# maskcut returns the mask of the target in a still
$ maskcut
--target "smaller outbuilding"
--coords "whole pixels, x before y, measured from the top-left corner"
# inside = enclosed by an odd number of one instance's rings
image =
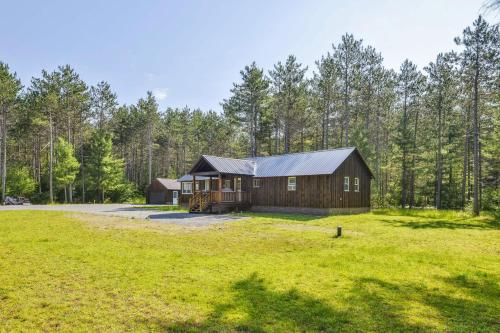
[[[158,204],[179,205],[179,196],[181,187],[181,183],[176,179],[156,178],[151,183],[146,189],[146,204]]]

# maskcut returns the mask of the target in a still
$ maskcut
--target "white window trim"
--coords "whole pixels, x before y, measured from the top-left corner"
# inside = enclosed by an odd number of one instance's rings
[[[287,190],[290,191],[296,191],[296,177],[294,176],[292,177],[288,177],[287,184]],[[291,181],[293,178],[293,184]]]
[[[182,185],[182,194],[192,194],[193,190],[192,192],[192,182],[183,182]],[[189,189],[191,190],[187,190],[186,188],[186,184],[187,185],[189,184],[191,188]]]
[[[344,192],[349,192],[350,190],[350,180],[348,176],[347,176],[345,177],[344,178]],[[346,186],[347,184],[347,189],[346,190]],[[347,179],[347,183],[346,182]]]
[[[355,177],[354,180],[354,190],[355,192],[359,192],[360,188],[359,183],[359,178]]]
[[[253,179],[253,188],[260,188],[261,186],[261,179],[259,178],[255,179]]]

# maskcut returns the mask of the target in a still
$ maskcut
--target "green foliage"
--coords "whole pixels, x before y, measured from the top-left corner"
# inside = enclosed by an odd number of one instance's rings
[[[305,79],[306,67],[299,63],[294,55],[289,55],[283,64],[280,60],[269,73],[271,78],[272,86],[271,91],[274,93],[272,105],[274,109],[274,129],[276,134],[283,130],[283,149],[284,153],[292,152],[292,143],[297,134],[303,133],[304,127],[307,123],[306,111],[307,107],[307,82]],[[298,147],[302,146],[303,151],[303,136],[299,140],[300,144]],[[280,153],[279,146],[276,152],[276,154]],[[275,141],[280,140],[276,136]]]
[[[92,116],[97,120],[97,128],[101,130],[105,128],[114,112],[115,109],[118,104],[117,101],[117,95],[111,90],[111,86],[105,81],[101,81],[95,86],[91,87],[90,92],[90,108]]]
[[[77,173],[79,172],[80,164],[75,157],[74,154],[73,146],[65,140],[59,136],[55,151],[56,161],[54,168],[54,175],[58,186],[63,188],[69,185],[74,183]]]
[[[12,165],[8,170],[6,187],[6,191],[7,195],[16,196],[30,197],[35,192],[36,188],[36,184],[32,177],[30,173],[30,169],[24,166],[18,166]]]
[[[268,106],[270,98],[269,93],[269,82],[264,74],[264,70],[257,67],[254,61],[250,66],[246,66],[240,73],[242,81],[240,84],[233,84],[231,91],[232,96],[228,100],[224,100],[223,105],[224,113],[233,124],[247,134],[249,143],[249,147],[248,151],[251,156],[257,156],[259,146],[261,146],[266,138],[266,134],[270,131],[269,125]]]
[[[146,199],[144,195],[140,194],[137,195],[137,196],[129,198],[128,200],[124,201],[125,202],[130,204],[139,205],[145,205],[146,203]]]
[[[21,82],[17,77],[16,73],[11,72],[8,65],[0,61],[0,111],[14,103],[18,96],[18,94],[22,87]]]
[[[128,182],[124,180],[120,183],[117,184],[109,190],[107,191],[110,199],[113,202],[119,202],[141,204],[145,204],[145,198],[143,194],[139,192],[134,183]]]
[[[500,182],[499,121],[499,25],[490,25],[480,16],[456,41],[460,47],[456,51],[443,53],[421,71],[407,58],[397,72],[384,67],[382,54],[361,39],[350,34],[343,35],[325,55],[319,55],[312,76],[293,54],[266,71],[253,62],[242,69],[240,79],[228,88],[228,97],[222,101],[223,112],[186,107],[160,110],[151,91],[135,104],[118,106],[117,96],[109,84],[103,81],[90,88],[69,65],[61,66],[51,72],[43,70],[40,76],[32,79],[25,93],[19,94],[22,84],[4,63],[0,67],[0,103],[9,107],[0,107],[0,125],[8,139],[0,141],[8,156],[7,169],[12,165],[27,165],[43,194],[50,191],[50,142],[57,136],[63,136],[73,145],[74,155],[81,164],[81,172],[75,176],[73,192],[77,201],[109,200],[120,201],[143,195],[142,191],[149,183],[149,178],[161,177],[176,178],[186,173],[201,154],[206,154],[240,158],[255,155],[263,156],[283,153],[356,146],[363,154],[375,177],[372,183],[372,207],[405,205],[409,206],[465,209],[477,192],[482,209],[498,208],[498,190]],[[103,157],[102,139],[95,141],[95,130],[112,139],[112,145],[107,141]],[[477,128],[478,157],[474,152],[474,128]],[[476,184],[481,191],[473,191]]]
[[[93,132],[90,141],[88,163],[87,168],[89,175],[91,187],[100,195],[100,200],[104,202],[107,191],[112,191],[118,189],[124,182],[123,160],[115,158],[112,153],[112,143],[111,136],[103,131],[97,130]]]

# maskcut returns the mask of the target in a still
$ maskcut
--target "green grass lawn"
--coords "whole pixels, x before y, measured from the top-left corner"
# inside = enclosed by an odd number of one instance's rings
[[[343,332],[393,331],[500,332],[500,224],[492,215],[473,219],[462,213],[426,211],[403,212],[387,210],[368,214],[319,218],[277,215],[252,215],[251,219],[203,228],[189,228],[152,222],[54,212],[0,211],[0,331],[165,331],[182,332],[212,331],[291,332],[336,331]],[[334,238],[337,225],[343,225],[344,237]]]

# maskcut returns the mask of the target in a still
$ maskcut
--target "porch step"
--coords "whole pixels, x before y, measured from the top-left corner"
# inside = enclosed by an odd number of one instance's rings
[[[205,209],[203,210],[201,209],[199,205],[196,205],[189,209],[191,210],[188,210],[192,213],[207,213],[211,212],[211,208],[213,207],[213,203],[209,203]]]

